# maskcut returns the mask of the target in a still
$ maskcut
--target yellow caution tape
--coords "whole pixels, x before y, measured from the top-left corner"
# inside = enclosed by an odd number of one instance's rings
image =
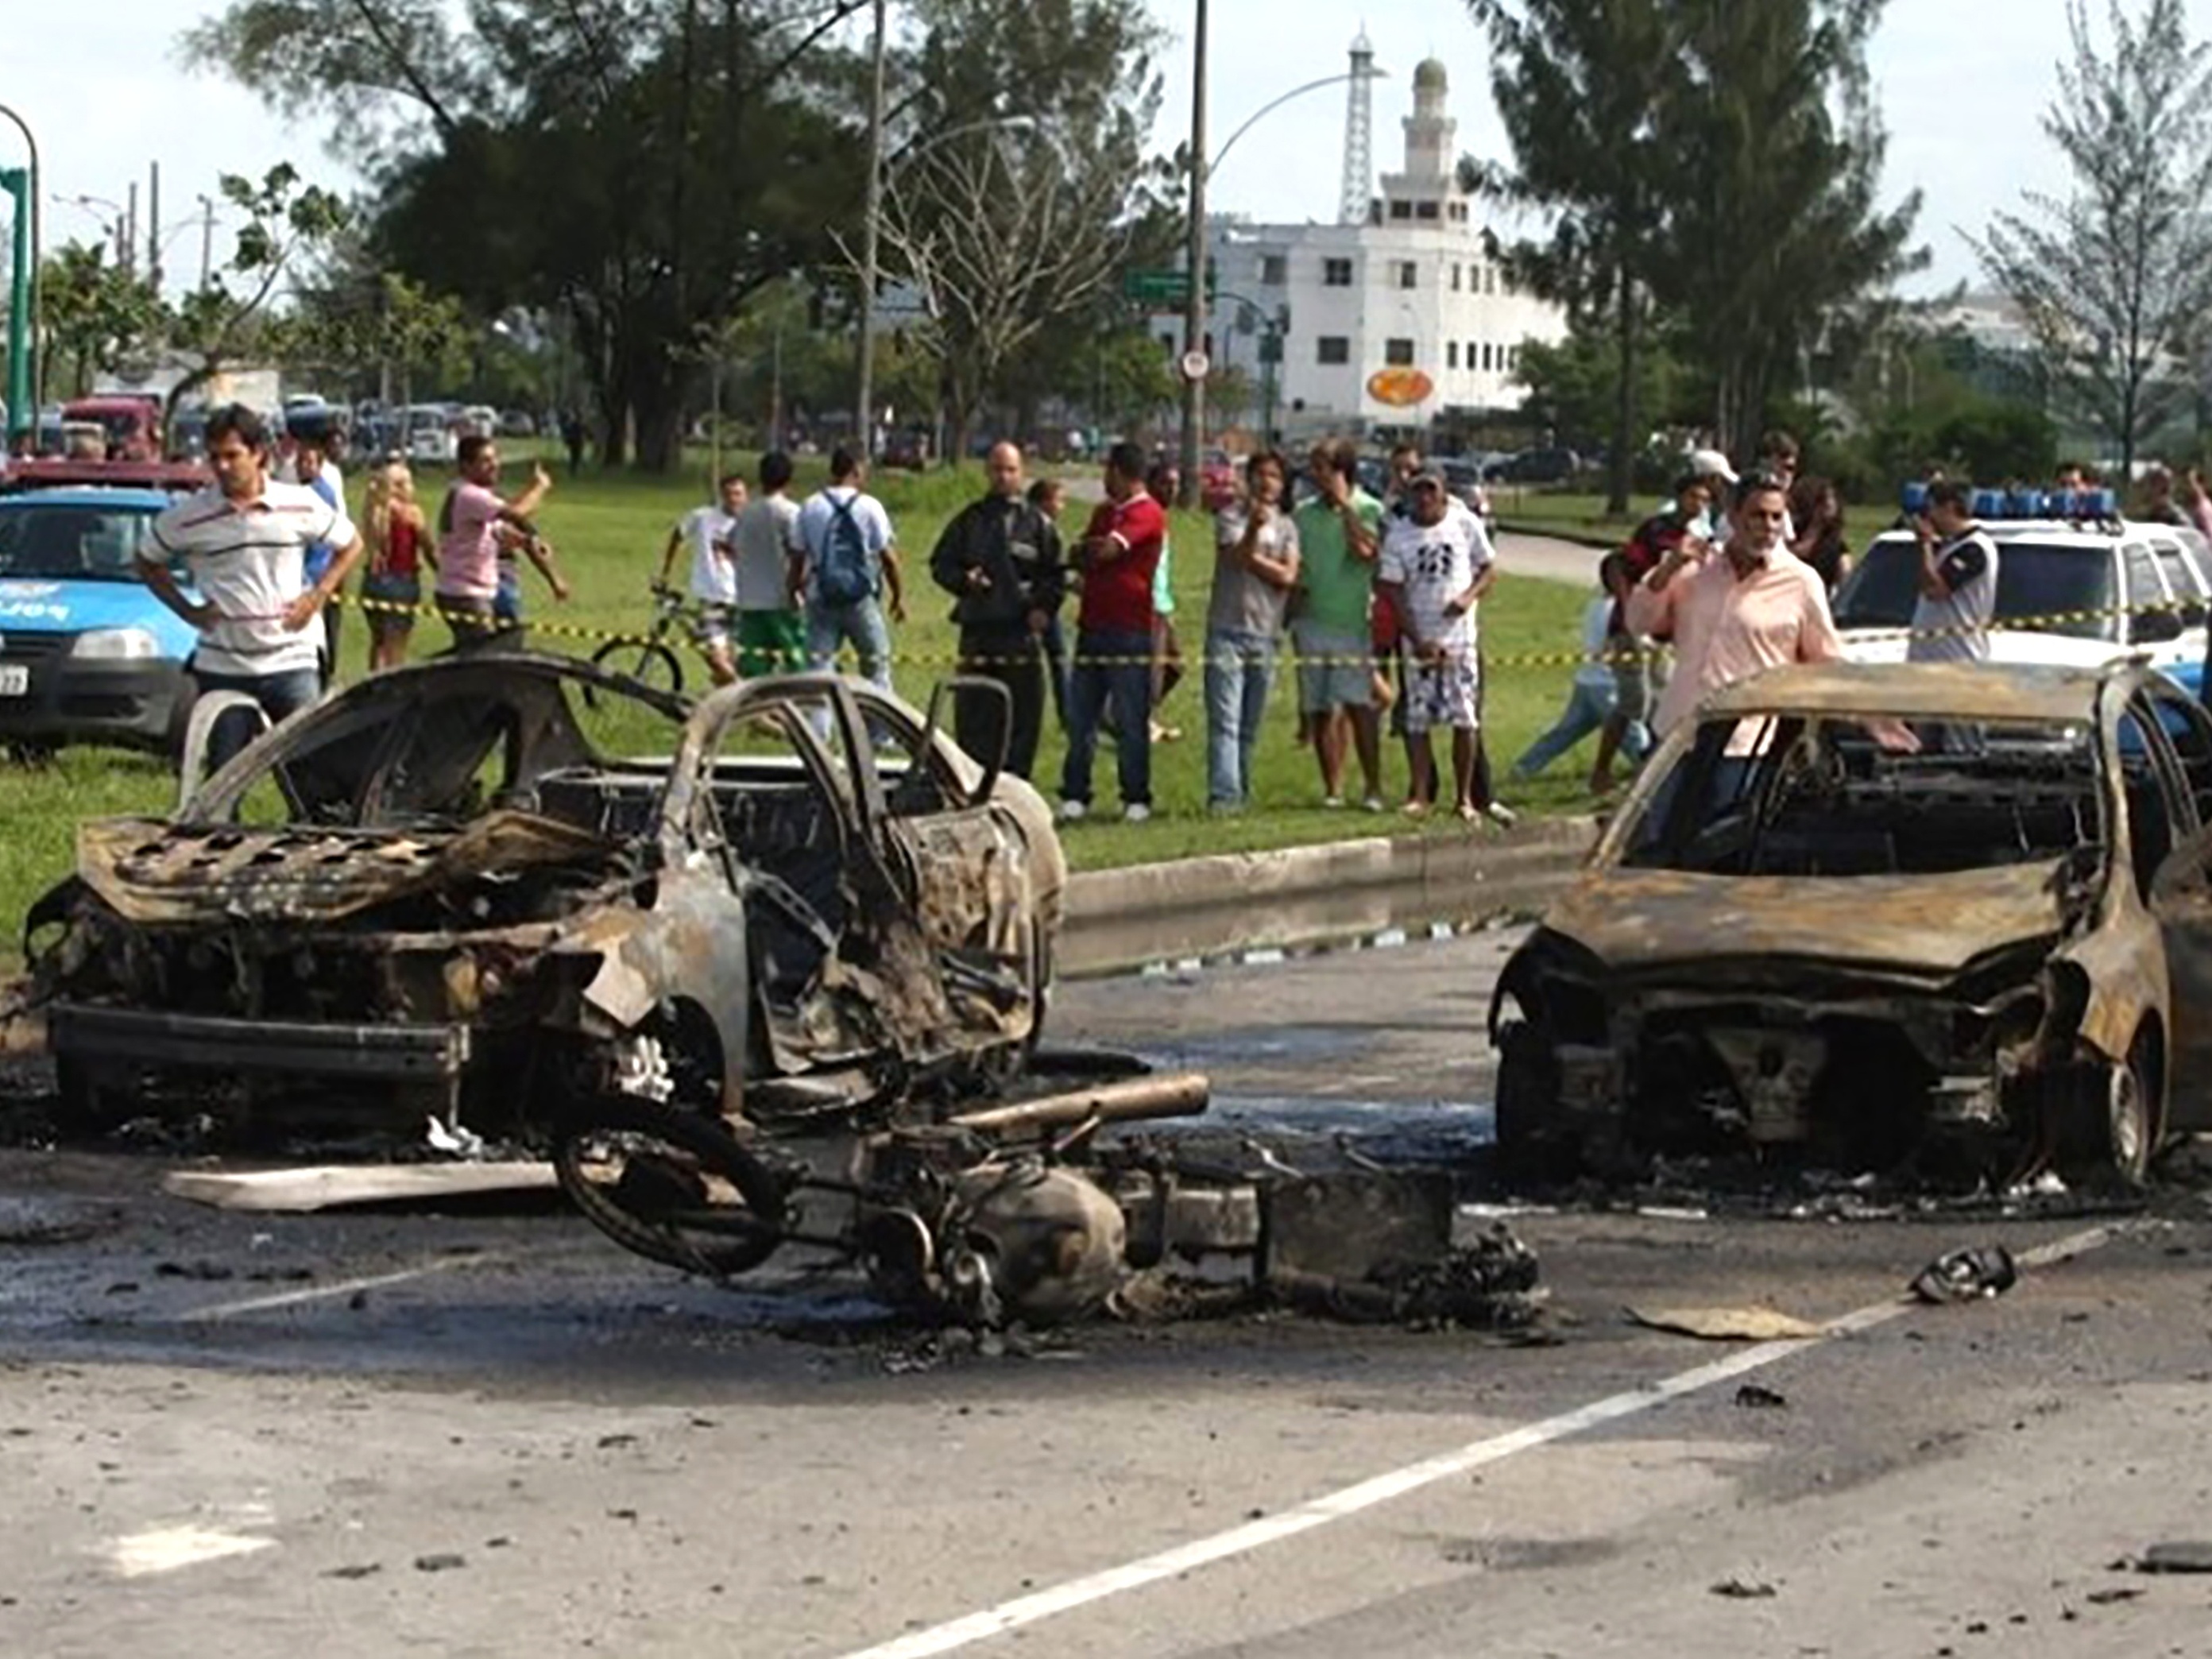
[[[374,614],[400,615],[443,621],[457,630],[471,628],[487,632],[517,630],[606,646],[689,650],[703,659],[708,654],[704,644],[673,626],[674,612],[668,625],[649,634],[635,634],[534,618],[526,622],[446,609],[434,603],[410,604],[339,592],[329,603]],[[1618,667],[1647,664],[1672,653],[1669,647],[1655,642],[1637,648],[1593,653],[1577,651],[1481,653],[1484,669],[1568,669],[1601,663]],[[1993,621],[1988,631],[2041,632],[2125,617],[2187,611],[2189,605],[2163,601],[2140,605],[2118,605]],[[1037,661],[1037,653],[997,656],[894,652],[887,658],[893,665],[951,669],[1026,665]],[[1371,666],[1389,660],[1395,653],[1387,648],[1354,656],[1304,655],[1292,647],[1281,653],[1281,660],[1291,666]],[[1887,641],[1954,637],[1980,631],[1964,625],[1936,629],[1882,628],[1861,630],[1862,636]],[[1081,656],[1083,663],[1104,666],[1150,665],[1155,659],[1150,654],[1139,657]]]

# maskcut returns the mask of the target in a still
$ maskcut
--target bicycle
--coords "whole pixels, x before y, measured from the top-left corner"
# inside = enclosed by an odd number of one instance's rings
[[[608,641],[592,653],[591,662],[609,673],[634,681],[653,690],[677,695],[684,691],[684,666],[678,652],[664,641],[688,617],[692,607],[685,596],[672,587],[657,582],[652,585],[653,617],[648,635],[643,639],[625,638]]]

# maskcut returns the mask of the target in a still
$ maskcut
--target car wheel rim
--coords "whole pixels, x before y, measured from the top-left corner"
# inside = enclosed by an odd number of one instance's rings
[[[2148,1130],[2144,1119],[2144,1093],[2134,1066],[2121,1066],[2112,1073],[2108,1106],[2110,1142],[2114,1165],[2124,1175],[2135,1175],[2142,1169]]]

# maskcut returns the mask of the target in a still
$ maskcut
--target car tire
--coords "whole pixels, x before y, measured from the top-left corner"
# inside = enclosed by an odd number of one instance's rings
[[[1550,1041],[1539,1028],[1522,1020],[1504,1025],[1499,1035],[1500,1061],[1497,1076],[1494,1133],[1498,1174],[1508,1187],[1553,1187],[1569,1183],[1585,1172],[1586,1162],[1580,1136],[1559,1127],[1559,1078]]]

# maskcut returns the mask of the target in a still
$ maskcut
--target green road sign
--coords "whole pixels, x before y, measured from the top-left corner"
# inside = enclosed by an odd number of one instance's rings
[[[1137,270],[1126,271],[1121,287],[1125,298],[1138,302],[1179,308],[1188,302],[1189,280],[1187,273],[1180,270]],[[1210,302],[1218,292],[1218,277],[1209,264],[1206,291]]]

